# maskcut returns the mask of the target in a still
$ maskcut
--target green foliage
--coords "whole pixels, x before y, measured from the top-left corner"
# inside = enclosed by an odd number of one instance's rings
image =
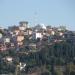
[[[51,65],[46,65],[47,70],[50,71],[51,71]]]
[[[42,75],[51,75],[50,72],[44,72],[42,73],[40,74]]]
[[[26,63],[28,68],[32,67],[33,68],[37,66],[40,67],[41,66],[45,66],[43,65],[47,66],[45,67],[48,71],[52,73],[55,72],[56,72],[56,75],[60,75],[62,73],[59,69],[55,71],[55,69],[54,71],[55,66],[59,65],[57,66],[66,66],[67,64],[68,63],[73,62],[73,65],[71,65],[69,64],[68,68],[64,67],[68,70],[64,70],[68,72],[69,68],[69,65],[72,72],[73,71],[75,70],[74,66],[75,67],[74,63],[75,65],[75,58],[74,60],[75,56],[75,44],[67,42],[67,41],[59,43],[58,43],[54,43],[50,46],[46,44],[45,43],[43,48],[40,48],[42,49],[38,52],[36,52],[32,53],[34,52],[27,54],[29,55],[22,54],[18,54],[15,49],[13,50],[9,50],[4,52],[0,52],[0,62],[1,60],[0,65],[0,73],[7,73],[12,72],[10,73],[14,72],[16,65],[20,63],[18,62],[25,62]],[[12,64],[11,65],[4,62],[2,62],[2,58],[6,56],[10,56],[14,57],[14,60]],[[25,48],[23,48],[19,51],[25,52]],[[44,73],[41,75],[47,74],[49,73]]]

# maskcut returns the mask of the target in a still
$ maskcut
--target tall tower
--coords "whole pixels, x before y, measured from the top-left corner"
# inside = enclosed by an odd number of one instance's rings
[[[19,22],[19,24],[20,26],[26,28],[24,29],[28,28],[28,22],[26,21],[23,21]]]

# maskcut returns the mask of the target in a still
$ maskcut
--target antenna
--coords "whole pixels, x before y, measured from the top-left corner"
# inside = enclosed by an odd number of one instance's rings
[[[38,20],[37,19],[38,15],[37,12],[38,11],[34,12],[34,27],[36,25]]]

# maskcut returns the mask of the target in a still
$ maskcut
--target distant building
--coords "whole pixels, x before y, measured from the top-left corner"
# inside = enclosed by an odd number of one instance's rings
[[[74,37],[75,36],[75,32],[74,34],[72,31],[68,31],[64,33],[65,38],[69,39],[70,38]]]
[[[4,39],[5,44],[6,43],[10,43],[10,39],[11,38],[7,37],[5,38]]]
[[[18,43],[19,42],[24,40],[24,36],[18,35],[17,38]]]
[[[14,25],[14,26],[8,28],[9,31],[13,31],[14,33],[14,30],[18,30],[19,29],[18,26]]]
[[[43,37],[42,33],[40,32],[34,32],[32,36],[34,40],[35,39],[42,39]]]
[[[0,28],[0,40],[2,38],[4,34],[4,30]]]
[[[37,24],[34,28],[34,30],[40,30],[41,29],[46,30],[46,26],[43,24]]]
[[[75,43],[75,32],[71,31],[68,31],[64,33],[64,38],[68,41],[66,42]]]
[[[15,35],[18,35],[20,31],[19,29],[15,29],[14,31]]]
[[[51,35],[55,35],[55,31],[51,31]]]
[[[63,32],[59,32],[59,36],[63,36]]]
[[[17,38],[17,44],[20,45],[18,46],[23,45],[24,36],[18,35]]]
[[[59,26],[58,29],[58,31],[66,31],[66,29],[67,31],[66,26]]]
[[[32,35],[32,29],[31,28],[27,28],[26,31],[28,35]]]
[[[2,35],[4,34],[0,33],[0,39],[4,36]]]
[[[13,62],[13,58],[9,56],[7,56],[1,59],[4,59],[2,60],[8,63],[12,63]],[[5,74],[4,73],[4,75],[5,75]]]
[[[25,31],[27,27],[28,29],[28,22],[26,21],[21,21],[20,23],[19,21],[19,26],[20,24],[19,29],[24,31],[24,29]]]

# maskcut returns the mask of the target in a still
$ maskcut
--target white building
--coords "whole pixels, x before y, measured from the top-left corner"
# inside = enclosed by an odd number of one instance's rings
[[[6,37],[5,39],[4,37],[4,42],[6,43],[10,43],[10,38]]]
[[[34,32],[32,36],[34,40],[35,39],[39,39],[37,38],[42,39],[43,37],[43,36],[41,32]]]
[[[41,24],[42,29],[46,30],[46,26],[43,24]]]

